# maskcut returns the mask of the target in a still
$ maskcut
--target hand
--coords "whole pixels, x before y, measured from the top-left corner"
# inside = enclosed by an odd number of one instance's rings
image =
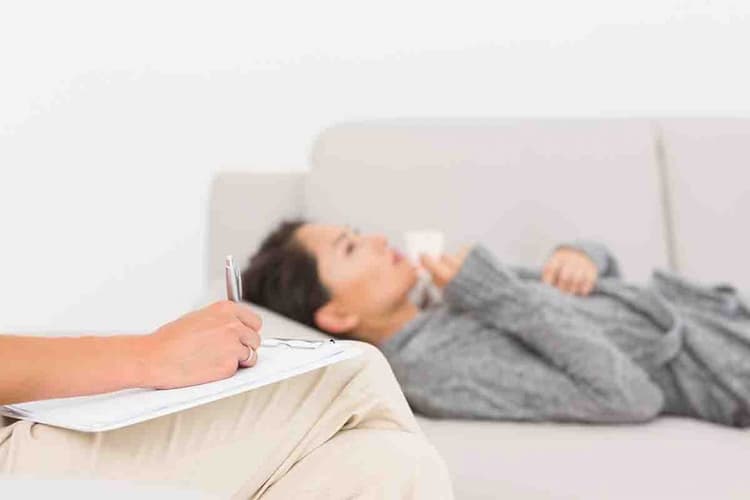
[[[210,382],[230,377],[241,367],[251,367],[257,363],[257,350],[260,345],[261,318],[246,305],[227,301],[221,301],[186,315],[161,327],[154,333],[143,337],[142,357],[145,362],[144,386],[162,389],[173,388]]]
[[[595,286],[598,276],[598,271],[594,262],[583,252],[570,248],[562,247],[553,254],[545,265],[542,276],[544,282],[565,292],[582,296],[588,296]]]
[[[448,284],[458,273],[471,249],[471,246],[466,246],[457,253],[452,255],[443,255],[438,258],[434,258],[423,253],[420,257],[420,262],[425,269],[430,273],[433,281],[437,287],[442,288]]]

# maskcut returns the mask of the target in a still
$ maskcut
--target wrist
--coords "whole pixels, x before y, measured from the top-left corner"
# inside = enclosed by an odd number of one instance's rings
[[[125,362],[122,371],[123,380],[127,388],[152,388],[156,386],[154,381],[153,364],[150,360],[150,356],[153,351],[151,335],[130,335],[123,337],[123,346],[122,350]]]
[[[470,249],[458,272],[443,290],[446,301],[460,308],[469,310],[479,307],[496,294],[501,285],[511,279],[507,273],[488,250],[478,245]]]

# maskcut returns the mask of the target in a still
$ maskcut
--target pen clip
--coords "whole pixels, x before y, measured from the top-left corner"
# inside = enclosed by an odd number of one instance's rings
[[[236,287],[238,295],[238,300],[241,300],[242,296],[243,296],[242,277],[240,272],[239,269],[235,268],[235,279]]]
[[[227,299],[231,301],[238,302],[241,300],[241,284],[238,271],[236,270],[232,255],[227,255],[225,262],[225,276]]]

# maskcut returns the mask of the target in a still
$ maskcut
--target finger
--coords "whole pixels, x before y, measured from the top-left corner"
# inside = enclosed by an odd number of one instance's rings
[[[583,273],[581,269],[571,264],[570,269],[570,276],[567,288],[567,292],[574,295],[578,295],[578,288],[580,283],[583,279]]]
[[[249,328],[256,332],[260,331],[262,327],[262,320],[258,314],[253,311],[247,304],[241,303],[234,303],[235,306],[234,311],[235,316],[244,324]]]
[[[454,271],[459,269],[461,264],[458,257],[451,255],[443,255],[440,260],[446,265],[453,269]]]
[[[558,288],[566,292],[570,293],[572,289],[572,285],[574,276],[573,271],[569,266],[563,266],[559,272],[558,279],[556,284]]]
[[[593,289],[593,282],[589,279],[587,279],[582,286],[580,294],[585,297],[586,296],[590,295]]]
[[[432,274],[433,278],[438,284],[448,280],[451,275],[451,271],[450,268],[440,261],[428,255],[421,255],[421,261],[425,268]]]
[[[244,332],[240,335],[239,339],[242,344],[247,347],[256,350],[258,349],[261,343],[261,335],[254,331],[251,330]]]
[[[587,277],[587,281],[586,286],[584,290],[584,295],[590,295],[596,285],[597,276],[597,272],[595,270],[594,272],[590,272]]]
[[[420,254],[419,256],[419,260],[422,266],[429,271],[433,270],[437,264],[437,263],[434,258],[426,254]]]
[[[239,361],[239,365],[242,367],[250,367],[254,366],[257,362],[257,352],[253,349],[246,348],[244,353]]]
[[[471,251],[473,247],[471,246],[473,245],[465,245],[456,253],[456,257],[461,261],[465,260],[465,259]]]
[[[558,276],[562,266],[557,258],[553,256],[544,267],[543,273],[542,277],[543,281],[549,285],[554,286],[557,284]]]
[[[586,287],[588,286],[589,280],[588,273],[584,270],[580,270],[576,275],[573,281],[573,293],[581,296],[585,295]]]

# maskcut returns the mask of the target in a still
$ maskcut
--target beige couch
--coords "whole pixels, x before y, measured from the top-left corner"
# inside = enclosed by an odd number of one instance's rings
[[[750,119],[635,120],[395,120],[343,124],[324,131],[314,145],[309,172],[284,174],[222,173],[215,178],[212,193],[207,263],[214,296],[221,296],[222,257],[231,252],[243,263],[265,233],[283,217],[302,216],[318,220],[353,224],[363,230],[383,230],[399,245],[401,230],[438,227],[447,233],[449,248],[467,242],[482,241],[506,261],[538,267],[556,242],[582,237],[604,241],[618,256],[627,279],[643,283],[654,266],[670,268],[702,280],[731,282],[750,292],[750,239],[746,234],[750,202]],[[610,427],[574,425],[419,420],[427,434],[449,463],[458,499],[500,498],[531,499],[750,498],[750,438],[745,432],[684,419],[664,418],[647,425]],[[263,310],[266,335],[316,336],[315,332]]]

